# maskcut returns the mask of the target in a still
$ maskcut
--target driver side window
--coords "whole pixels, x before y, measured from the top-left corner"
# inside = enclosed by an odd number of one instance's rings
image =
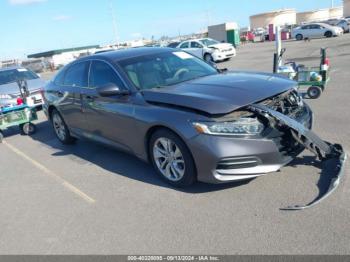
[[[106,63],[102,61],[92,61],[90,70],[89,81],[89,86],[90,88],[94,88],[105,85],[111,83],[115,84],[117,86],[121,89],[126,89],[123,83],[119,77],[116,73],[111,67],[111,66]]]

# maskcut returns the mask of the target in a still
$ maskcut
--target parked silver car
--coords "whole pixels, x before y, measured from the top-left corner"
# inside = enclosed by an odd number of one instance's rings
[[[28,85],[29,96],[27,100],[28,105],[37,107],[42,105],[43,102],[41,92],[45,84],[45,82],[35,73],[25,68],[21,67],[11,67],[9,68],[4,68],[0,69],[0,107],[12,106],[17,104],[17,99],[20,95],[20,91],[17,84],[17,80],[26,80]]]
[[[299,41],[305,39],[329,37],[339,36],[343,34],[343,29],[339,27],[335,26],[332,26],[325,23],[310,23],[312,24],[307,24],[297,27],[292,30],[292,38],[294,38]]]
[[[331,19],[327,21],[324,22],[332,26],[342,27],[341,28],[343,29],[344,33],[349,33],[350,26],[349,25],[349,21],[345,19]]]

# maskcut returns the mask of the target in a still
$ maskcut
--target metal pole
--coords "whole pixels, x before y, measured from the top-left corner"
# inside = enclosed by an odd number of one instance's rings
[[[110,2],[110,9],[112,17],[113,30],[114,32],[116,44],[118,45],[118,39],[117,26],[115,14],[113,5],[112,0],[108,1]]]
[[[277,68],[280,66],[281,66],[282,62],[280,58],[282,47],[281,35],[281,31],[280,26],[276,26],[275,29],[275,38],[276,48],[276,52],[278,57],[277,66],[276,64]]]

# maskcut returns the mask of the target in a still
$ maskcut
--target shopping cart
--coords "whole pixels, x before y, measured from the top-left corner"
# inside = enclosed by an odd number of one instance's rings
[[[17,83],[19,87],[20,94],[16,100],[16,104],[1,105],[0,110],[0,144],[3,139],[3,131],[11,127],[16,126],[20,128],[22,134],[27,135],[34,134],[36,130],[36,126],[31,122],[37,119],[37,113],[35,108],[31,107],[26,104],[26,100],[29,93],[28,91],[27,84],[25,80],[18,80]]]

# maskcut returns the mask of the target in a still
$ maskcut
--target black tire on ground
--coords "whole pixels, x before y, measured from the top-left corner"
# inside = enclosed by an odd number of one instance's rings
[[[0,129],[0,143],[2,143],[4,137],[2,131]]]
[[[32,123],[24,123],[26,124],[22,124],[18,127],[20,127],[21,134],[24,135],[31,135],[35,133],[36,131],[36,126]]]
[[[301,34],[297,34],[296,36],[296,40],[299,41],[303,40],[303,35]]]
[[[328,31],[325,33],[325,37],[329,38],[332,37],[333,37],[333,33],[330,31]]]
[[[55,109],[53,109],[53,111],[51,113],[51,117],[50,117],[53,128],[57,138],[58,138],[61,143],[66,145],[71,144],[73,144],[76,140],[76,138],[72,137],[68,128],[63,118],[59,112]]]
[[[195,164],[191,153],[181,138],[174,133],[169,130],[165,129],[160,129],[153,133],[150,139],[149,144],[148,152],[149,152],[150,159],[154,168],[161,178],[171,185],[177,187],[187,187],[191,185],[196,182],[197,178],[197,174]],[[181,153],[181,157],[176,157],[177,153],[172,156],[176,163],[177,158],[184,161],[180,169],[183,169],[183,174],[180,179],[176,180],[169,179],[165,174],[163,174],[158,165],[162,165],[161,157],[157,159],[156,158],[157,145],[163,145],[159,141],[163,139],[173,142],[173,145],[168,147],[172,148],[177,147]],[[169,160],[164,160],[165,163],[168,163],[164,165],[166,170],[168,166],[170,166],[168,169],[170,174],[174,174],[174,167],[173,169],[175,162],[169,164]],[[164,148],[164,152],[168,150]],[[171,149],[167,152],[172,151]],[[179,165],[178,163],[175,165]]]
[[[322,88],[318,86],[313,86],[309,87],[307,91],[308,97],[312,99],[316,99],[320,97],[322,93]]]
[[[212,58],[211,54],[208,53],[204,55],[204,60],[207,62],[213,62],[213,58]]]

